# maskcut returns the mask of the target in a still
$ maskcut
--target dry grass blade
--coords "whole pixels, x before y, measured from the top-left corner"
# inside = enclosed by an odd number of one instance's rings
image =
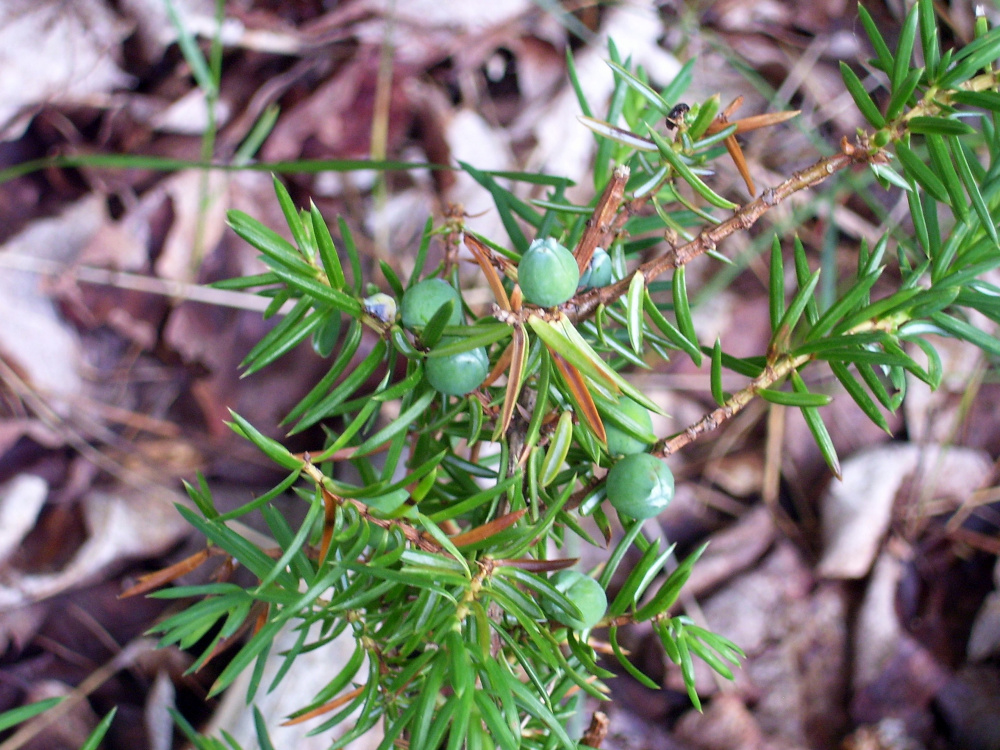
[[[155,648],[155,642],[147,639],[137,639],[129,644],[110,660],[89,674],[65,699],[48,711],[19,727],[16,732],[0,744],[0,750],[17,750],[26,746],[47,728],[69,716],[73,708],[85,700],[118,672],[133,666],[137,660]]]

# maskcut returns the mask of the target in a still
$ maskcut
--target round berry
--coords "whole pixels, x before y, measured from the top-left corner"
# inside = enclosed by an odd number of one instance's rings
[[[608,452],[612,456],[627,455],[645,452],[650,445],[608,419],[604,420]],[[617,404],[617,413],[640,425],[640,433],[652,436],[652,423],[650,415],[647,409],[630,398],[623,396]]]
[[[612,282],[612,268],[611,259],[606,251],[599,247],[595,249],[590,261],[581,278],[579,284],[579,289],[588,289],[606,286]]]
[[[580,277],[579,270],[575,259],[571,252],[551,238],[533,241],[522,256],[518,266],[518,281],[524,298],[527,302],[543,307],[557,306],[570,299],[576,291]]]
[[[606,479],[606,492],[608,500],[618,513],[637,519],[653,518],[665,509],[674,495],[674,477],[668,466],[660,459],[647,453],[635,453],[624,457],[611,468]]]
[[[425,358],[424,371],[428,381],[434,389],[445,395],[462,396],[472,391],[482,383],[489,371],[489,359],[485,348],[481,347],[446,356]],[[442,344],[448,342],[443,339]]]
[[[603,618],[607,608],[607,599],[605,591],[596,580],[575,570],[565,569],[557,572],[549,578],[549,583],[576,605],[580,612],[579,617],[566,611],[550,600],[543,599],[541,603],[543,611],[551,618],[569,627],[580,630],[591,628]]]
[[[405,291],[401,301],[402,324],[406,327],[412,329],[425,326],[437,311],[450,301],[454,303],[449,321],[449,325],[459,325],[463,322],[462,313],[462,300],[457,290],[447,282],[438,278],[430,278],[419,282]]]

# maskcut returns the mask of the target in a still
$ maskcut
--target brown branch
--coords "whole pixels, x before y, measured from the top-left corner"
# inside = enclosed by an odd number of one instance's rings
[[[774,355],[774,361],[745,387],[731,396],[723,405],[707,414],[680,433],[656,442],[650,452],[651,454],[666,457],[675,453],[698,438],[702,434],[714,430],[724,422],[737,414],[755,398],[760,390],[771,386],[798,368],[816,358],[816,354],[806,354],[793,357],[787,354]],[[906,312],[893,314],[885,318],[864,321],[844,332],[844,336],[877,330],[892,332],[911,319]]]
[[[694,441],[703,434],[717,428],[724,422],[736,415],[755,398],[760,390],[769,387],[787,375],[793,370],[815,358],[813,354],[796,357],[784,356],[768,367],[745,387],[731,396],[725,404],[703,416],[702,418],[674,436],[657,441],[649,451],[651,455],[666,457],[671,455]],[[568,510],[578,507],[582,500],[606,479],[591,482],[571,495],[564,507]],[[616,625],[633,622],[628,616],[622,616],[610,624]]]
[[[695,440],[701,435],[715,429],[724,422],[737,414],[755,398],[760,390],[769,387],[803,364],[813,359],[813,355],[804,355],[794,358],[785,355],[772,365],[767,366],[763,372],[742,389],[734,394],[720,407],[710,412],[675,436],[657,441],[651,449],[650,454],[666,457],[676,452]]]
[[[871,151],[844,143],[840,153],[827,157],[796,173],[776,187],[765,189],[760,197],[736,210],[732,217],[716,225],[703,229],[697,237],[640,266],[636,272],[643,273],[647,284],[665,271],[683,266],[698,256],[715,249],[719,242],[738,231],[744,231],[752,227],[763,214],[795,193],[818,184],[833,174],[855,164],[868,164],[884,159],[881,151]],[[611,285],[589,291],[564,304],[561,308],[571,320],[575,321],[591,316],[599,305],[609,305],[627,293],[633,275],[629,276]],[[627,218],[625,210],[618,216]]]

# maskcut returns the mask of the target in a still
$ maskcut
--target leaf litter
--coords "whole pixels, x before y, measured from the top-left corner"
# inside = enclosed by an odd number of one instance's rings
[[[185,298],[185,285],[252,272],[258,262],[220,220],[231,205],[280,227],[265,175],[123,170],[94,165],[25,175],[0,186],[0,359],[3,400],[0,448],[3,674],[26,689],[0,689],[0,711],[49,689],[77,695],[87,676],[99,673],[112,700],[156,718],[108,747],[164,748],[164,709],[185,702],[170,689],[197,695],[211,684],[212,673],[182,679],[184,654],[137,671],[144,689],[137,695],[119,670],[153,654],[141,634],[162,611],[161,603],[113,598],[140,574],[185,558],[200,545],[170,510],[182,480],[203,469],[220,502],[234,507],[274,481],[272,470],[220,425],[230,406],[277,438],[279,417],[311,386],[324,363],[308,348],[244,381],[236,365],[266,329],[257,313]],[[991,382],[967,397],[960,379],[934,399],[916,398],[891,423],[899,439],[870,431],[845,397],[834,401],[831,435],[843,458],[844,483],[832,484],[801,424],[778,408],[751,410],[677,459],[678,499],[660,520],[663,534],[684,549],[713,540],[692,580],[684,611],[743,646],[749,659],[732,686],[701,679],[707,714],[691,712],[678,676],[640,625],[627,637],[638,663],[667,688],[656,694],[620,675],[606,748],[996,748],[997,682],[996,655],[1000,650],[996,531],[1000,526],[991,459],[1000,448]],[[372,123],[383,120],[385,157],[437,162],[463,159],[479,168],[550,171],[573,178],[585,199],[594,137],[576,123],[577,105],[564,70],[567,29],[532,2],[399,4],[391,25],[384,2],[358,0],[344,4],[232,2],[227,10],[215,156],[230,159],[271,105],[281,108],[258,154],[272,160],[365,158],[373,152]],[[7,3],[0,31],[0,167],[55,153],[132,153],[198,159],[206,101],[176,45],[177,34],[157,2]],[[691,98],[747,96],[741,112],[763,112],[769,103],[729,64],[737,55],[803,115],[804,129],[756,135],[742,145],[749,171],[765,186],[798,167],[815,146],[805,134],[822,131],[835,140],[860,124],[840,90],[837,61],[865,56],[845,3],[717,2],[706,8],[638,3],[578,13],[593,38],[572,41],[582,82],[591,102],[605,98],[614,80],[604,61],[609,36],[663,87],[679,69],[678,49],[701,54]],[[287,180],[297,202],[314,196],[325,216],[346,215],[367,257],[407,271],[426,214],[460,202],[485,236],[496,236],[496,217],[482,190],[465,173],[387,173],[387,201],[373,199],[374,176],[292,174]],[[766,269],[752,261],[741,267],[735,299],[724,293],[695,302],[695,323],[750,351],[767,324]],[[683,425],[710,407],[709,395],[692,386],[694,370],[681,362],[647,377],[649,388],[670,394],[670,413]],[[855,236],[873,231],[869,211],[852,199],[831,210],[849,255]],[[174,0],[183,23],[204,42],[214,33],[213,2]],[[215,726],[233,729],[247,720],[237,688],[224,698]],[[827,232],[822,216],[802,227],[803,242],[818,253]],[[379,76],[378,62],[388,39],[396,56],[390,80]],[[742,190],[736,167],[720,172],[715,188]],[[966,8],[955,7],[956,29],[972,23]],[[41,735],[51,748],[80,738]],[[890,29],[900,20],[884,9],[877,22]],[[91,727],[96,713],[81,710],[78,720]],[[282,742],[306,748],[300,733]],[[732,249],[752,252],[752,237]]]

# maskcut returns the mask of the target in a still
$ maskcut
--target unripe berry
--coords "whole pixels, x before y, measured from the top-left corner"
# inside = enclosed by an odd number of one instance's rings
[[[527,302],[543,307],[557,306],[570,299],[576,291],[580,277],[579,270],[575,259],[571,252],[551,238],[533,241],[522,256],[518,266],[518,281],[524,298]]]
[[[439,357],[429,357],[425,360],[424,367],[425,376],[432,387],[441,393],[447,395],[462,396],[472,391],[482,383],[489,371],[489,359],[485,348],[480,347],[447,356]],[[442,345],[455,339],[442,339]]]
[[[438,278],[430,278],[419,282],[405,291],[401,301],[402,324],[409,329],[422,328],[442,306],[452,300],[453,305],[449,325],[459,325],[463,322],[462,315],[462,301],[458,291],[447,282]]]
[[[579,630],[591,628],[603,618],[607,608],[607,599],[605,591],[596,580],[575,570],[565,569],[557,572],[550,577],[549,583],[574,603],[580,611],[580,618],[568,613],[550,600],[542,600],[542,608],[549,617],[570,627]]]
[[[612,506],[621,514],[637,519],[645,519],[654,517],[664,510],[672,499],[674,494],[674,477],[669,467],[660,459],[647,453],[636,453],[624,457],[611,468],[606,479],[606,495]]]

